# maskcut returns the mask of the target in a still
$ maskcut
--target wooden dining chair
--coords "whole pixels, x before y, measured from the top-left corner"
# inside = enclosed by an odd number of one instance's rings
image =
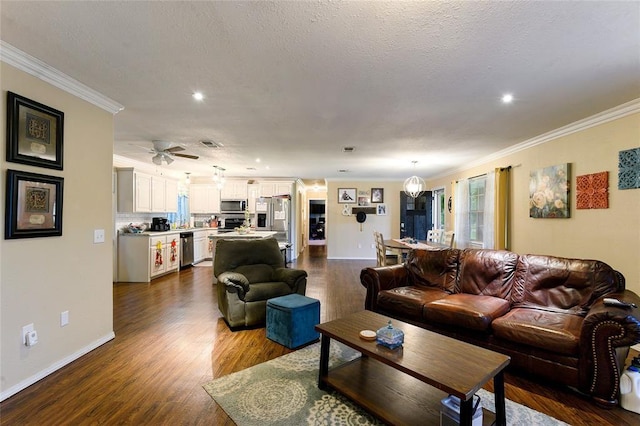
[[[449,248],[453,248],[454,239],[455,235],[454,231],[445,231],[443,234],[442,239],[442,243],[446,245],[448,245]]]
[[[398,253],[394,253],[387,250],[384,244],[384,238],[382,234],[374,230],[374,236],[376,251],[377,266],[385,266],[399,263],[398,258]]]
[[[428,242],[432,242],[441,243],[442,241],[443,231],[440,229],[432,229],[427,231],[426,241]]]

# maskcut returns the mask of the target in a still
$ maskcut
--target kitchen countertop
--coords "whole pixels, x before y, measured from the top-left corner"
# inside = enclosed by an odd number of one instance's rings
[[[244,234],[240,234],[234,231],[235,232],[229,232],[221,233],[214,235],[209,235],[209,239],[226,238],[267,238],[276,234],[278,232],[272,231],[255,231],[250,233]]]
[[[192,228],[174,229],[166,231],[145,231],[141,233],[136,233],[120,232],[120,235],[125,236],[149,236],[168,235],[179,234],[183,232],[206,231],[212,231],[217,232],[217,228],[206,228],[200,227],[202,228]],[[236,232],[230,232],[233,234]],[[222,232],[221,235],[225,235]]]

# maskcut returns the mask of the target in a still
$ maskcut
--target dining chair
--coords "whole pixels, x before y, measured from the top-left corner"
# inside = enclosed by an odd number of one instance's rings
[[[432,229],[427,231],[427,236],[426,238],[427,242],[432,242],[441,243],[442,241],[443,231],[440,229]]]
[[[442,239],[442,243],[446,245],[448,245],[449,248],[453,248],[454,239],[455,235],[454,231],[445,231],[443,234]]]
[[[384,238],[382,234],[374,230],[374,237],[376,252],[377,266],[385,266],[399,263],[398,258],[398,254],[391,251],[388,251],[384,244]]]

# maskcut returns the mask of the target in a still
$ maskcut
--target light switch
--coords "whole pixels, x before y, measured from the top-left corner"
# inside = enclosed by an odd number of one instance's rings
[[[94,244],[100,243],[104,243],[105,241],[105,233],[104,229],[98,229],[94,230]]]

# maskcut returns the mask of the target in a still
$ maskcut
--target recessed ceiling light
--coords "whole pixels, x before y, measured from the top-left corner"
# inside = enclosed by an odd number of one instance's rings
[[[198,101],[202,101],[204,98],[204,97],[203,93],[199,92],[194,92],[192,96],[193,96],[194,99]]]
[[[504,94],[502,97],[502,102],[506,104],[512,103],[514,98],[512,94]]]
[[[261,161],[261,159],[260,158],[256,158],[255,162],[258,163],[262,162]]]

